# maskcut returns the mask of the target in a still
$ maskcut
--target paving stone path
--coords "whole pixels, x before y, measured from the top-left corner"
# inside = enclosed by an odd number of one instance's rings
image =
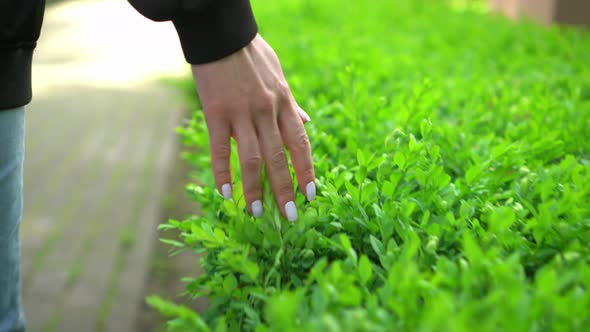
[[[23,298],[30,331],[132,331],[138,309],[143,301],[142,293],[157,224],[165,218],[160,212],[164,189],[178,151],[174,128],[182,122],[182,99],[177,92],[160,81],[163,76],[180,76],[187,72],[175,33],[171,25],[150,22],[134,11],[126,1],[115,0],[64,1],[47,9],[41,38],[35,55],[33,72],[34,100],[27,108],[27,123],[25,177],[25,208],[22,226],[22,248]]]

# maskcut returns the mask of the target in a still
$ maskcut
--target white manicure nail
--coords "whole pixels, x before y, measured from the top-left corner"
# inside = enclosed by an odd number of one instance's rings
[[[289,202],[285,204],[285,210],[287,218],[290,221],[295,221],[298,217],[298,215],[296,207],[294,202],[293,201],[289,201]]]
[[[263,208],[261,200],[257,200],[253,202],[251,206],[254,217],[259,218],[262,216],[263,212]]]
[[[229,184],[223,184],[221,190],[222,188],[222,194],[224,198],[224,199],[229,200],[232,198],[232,192],[231,185]]]
[[[300,114],[305,120],[307,122],[311,121],[311,119],[309,115],[300,107],[299,108],[299,112]]]
[[[311,201],[315,199],[316,195],[316,187],[314,181],[310,182],[306,185],[306,194],[308,201]]]

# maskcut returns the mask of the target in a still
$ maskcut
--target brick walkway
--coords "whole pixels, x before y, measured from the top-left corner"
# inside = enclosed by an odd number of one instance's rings
[[[34,99],[27,111],[27,127],[25,173],[25,209],[22,227],[23,281],[23,295],[30,331],[131,331],[140,305],[156,226],[164,217],[159,214],[165,185],[170,174],[172,161],[178,155],[174,129],[181,121],[182,100],[173,90],[158,82],[159,77],[183,75],[186,70],[175,33],[170,25],[153,23],[141,17],[124,1],[115,0],[95,1],[66,1],[48,9],[40,42],[35,57],[34,78]]]

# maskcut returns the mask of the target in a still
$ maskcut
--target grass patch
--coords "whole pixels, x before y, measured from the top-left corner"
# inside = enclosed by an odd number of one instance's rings
[[[170,319],[169,330],[183,331],[583,331],[590,323],[590,113],[590,33],[579,29],[541,26],[528,22],[512,23],[469,6],[455,7],[441,1],[416,0],[348,2],[329,0],[312,0],[258,1],[254,3],[262,34],[277,51],[296,99],[314,120],[306,125],[313,145],[319,197],[310,204],[299,196],[300,219],[293,225],[280,218],[267,185],[265,192],[265,217],[257,221],[246,215],[238,178],[233,202],[223,202],[214,188],[207,153],[184,153],[198,170],[201,187],[191,184],[186,189],[202,205],[203,216],[170,221],[161,228],[181,230],[183,245],[205,255],[201,260],[205,275],[187,279],[191,297],[209,297],[209,309],[202,314],[154,297],[149,302]],[[187,147],[208,150],[202,113],[195,113],[192,121],[180,132]],[[233,174],[239,174],[235,157]]]

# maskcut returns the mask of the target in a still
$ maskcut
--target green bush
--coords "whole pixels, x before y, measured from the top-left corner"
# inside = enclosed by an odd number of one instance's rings
[[[173,246],[201,253],[205,275],[187,279],[187,293],[192,297],[208,297],[209,309],[201,314],[154,297],[148,301],[170,318],[170,331],[584,331],[590,324],[590,33],[570,28],[542,27],[526,22],[516,24],[485,13],[478,2],[460,6],[428,0],[382,0],[360,1],[312,0],[254,1],[261,32],[278,53],[296,99],[313,117],[307,128],[313,145],[319,196],[310,204],[299,194],[300,219],[292,225],[280,217],[267,185],[264,218],[257,220],[246,214],[238,180],[233,202],[223,201],[215,191],[209,166],[206,129],[200,111],[181,132],[201,186],[188,185],[188,191],[202,206],[202,215],[164,224],[160,228],[181,230],[181,242],[168,240]],[[185,85],[192,95],[192,82]]]

